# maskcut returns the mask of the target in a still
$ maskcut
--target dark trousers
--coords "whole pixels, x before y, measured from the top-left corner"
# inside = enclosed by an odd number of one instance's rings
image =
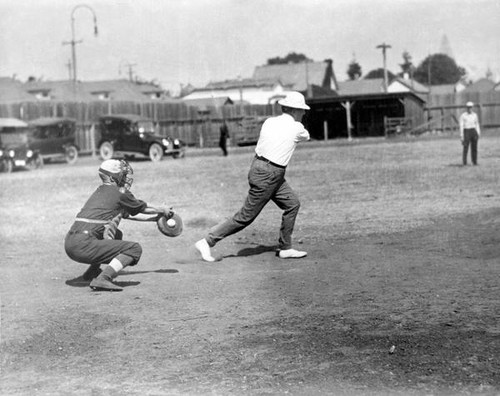
[[[120,239],[98,239],[93,236],[82,233],[71,234],[69,232],[65,239],[65,250],[68,256],[75,261],[87,264],[108,264],[114,258],[120,255],[128,256],[130,259],[124,261],[132,260],[130,265],[136,265],[142,254],[142,247],[136,242],[124,241]],[[117,236],[121,239],[121,231]]]
[[[300,203],[298,197],[285,180],[285,169],[277,167],[273,165],[254,158],[248,176],[248,180],[250,187],[247,197],[241,209],[231,218],[211,229],[206,239],[211,248],[218,242],[226,237],[236,233],[240,231],[252,223],[269,201],[273,201],[283,212],[280,230],[279,243],[279,248],[283,250],[292,248],[292,235],[296,218],[300,207]]]
[[[221,138],[219,142],[219,147],[220,147],[222,151],[224,156],[226,156],[228,155],[227,148],[227,142],[225,138]]]
[[[478,138],[478,134],[475,128],[470,129],[464,129],[463,153],[462,160],[463,158],[463,165],[467,165],[467,161],[469,146],[471,147],[471,160],[474,165],[478,164],[477,163],[477,156]]]

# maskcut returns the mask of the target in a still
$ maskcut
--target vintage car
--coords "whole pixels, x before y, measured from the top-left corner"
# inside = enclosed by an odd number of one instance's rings
[[[38,151],[42,156],[45,162],[55,160],[64,160],[69,164],[73,164],[78,160],[79,148],[76,142],[76,121],[68,118],[50,117],[45,117],[32,120],[29,122],[30,128],[30,136],[29,143],[31,148]]]
[[[155,126],[152,120],[136,115],[124,114],[114,115],[102,116],[99,120],[99,128],[100,136],[98,144],[99,153],[103,160],[119,157],[132,158],[137,156],[142,157],[146,157],[155,162],[161,160],[165,155],[169,155],[175,158],[180,158],[185,156],[186,145],[182,140],[159,136],[156,132]]]
[[[29,145],[29,125],[25,122],[21,120],[13,118],[0,118],[0,172],[10,172],[15,168],[25,168],[30,169],[41,168],[43,165],[43,159],[37,150],[33,150]]]

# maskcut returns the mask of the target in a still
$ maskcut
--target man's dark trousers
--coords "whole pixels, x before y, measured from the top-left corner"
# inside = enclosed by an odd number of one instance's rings
[[[469,144],[471,148],[471,159],[473,164],[477,166],[477,156],[478,134],[475,128],[471,128],[469,129],[464,129],[463,153],[463,165],[467,165],[467,160]]]
[[[262,161],[254,158],[248,175],[248,179],[250,187],[248,195],[242,208],[231,218],[211,229],[206,239],[211,248],[218,242],[226,237],[236,233],[240,231],[252,223],[269,201],[273,201],[283,212],[280,230],[279,249],[284,250],[292,248],[292,235],[296,218],[299,211],[300,205],[299,199],[295,193],[285,180],[285,169]]]

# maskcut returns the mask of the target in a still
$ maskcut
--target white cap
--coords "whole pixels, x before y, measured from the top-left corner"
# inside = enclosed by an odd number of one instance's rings
[[[289,93],[288,93],[286,97],[285,98],[278,101],[278,104],[288,107],[293,108],[307,110],[311,109],[310,108],[305,102],[305,98],[304,97],[301,93],[294,91]]]
[[[474,105],[474,103],[470,101],[466,103],[466,107],[473,107]]]

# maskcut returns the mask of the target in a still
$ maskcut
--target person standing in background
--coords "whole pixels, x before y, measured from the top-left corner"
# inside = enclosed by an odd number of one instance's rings
[[[219,147],[220,147],[222,151],[224,156],[228,156],[227,147],[227,139],[230,137],[228,127],[225,120],[223,120],[223,122],[220,128],[220,132]]]
[[[477,165],[477,153],[478,141],[481,134],[478,116],[473,110],[473,102],[466,102],[467,111],[461,114],[459,121],[460,137],[463,147],[462,160],[464,166],[467,165],[467,161],[469,146],[471,147],[471,160],[473,165]]]

